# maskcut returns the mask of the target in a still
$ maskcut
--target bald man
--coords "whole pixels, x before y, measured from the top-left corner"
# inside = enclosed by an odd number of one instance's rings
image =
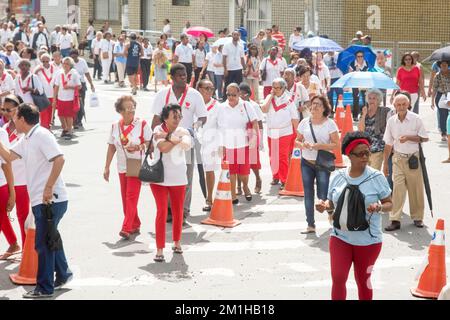
[[[397,114],[393,116],[388,120],[384,138],[385,143],[384,156],[384,163],[383,170],[385,175],[388,176],[388,159],[393,149],[393,181],[394,185],[393,192],[393,209],[390,215],[391,224],[384,229],[387,231],[392,231],[400,229],[400,222],[407,193],[409,198],[410,216],[414,221],[414,225],[419,228],[423,228],[424,204],[424,190],[423,177],[421,167],[419,160],[419,144],[429,140],[422,119],[416,114],[408,110],[410,104],[410,100],[406,95],[400,94],[395,97],[394,104]],[[413,161],[416,156],[418,161]]]

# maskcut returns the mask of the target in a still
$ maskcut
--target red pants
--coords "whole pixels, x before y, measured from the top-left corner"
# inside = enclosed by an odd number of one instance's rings
[[[29,195],[27,190],[27,186],[23,186],[15,186],[16,198],[16,212],[18,219],[20,227],[21,232],[22,246],[24,245],[26,236],[25,227],[25,222],[28,216],[30,209],[30,202]]]
[[[0,187],[0,232],[3,232],[10,246],[17,242],[17,239],[7,214],[7,204],[9,196],[8,185],[5,185]]]
[[[264,99],[270,94],[272,90],[272,86],[264,86],[263,91],[263,95]]]
[[[273,177],[273,179],[277,179],[284,183],[286,182],[288,174],[289,166],[289,157],[292,151],[291,147],[292,143],[292,135],[287,136],[283,136],[278,139],[274,139],[268,138],[269,152],[270,161]]]
[[[229,162],[229,174],[245,175],[249,175],[250,173],[249,147],[248,146],[244,148],[234,149],[225,149],[224,160]]]
[[[155,225],[156,241],[157,249],[161,249],[165,248],[166,236],[166,222],[168,211],[168,196],[170,196],[171,209],[172,215],[172,233],[173,241],[181,241],[181,236],[183,220],[183,207],[185,196],[186,186],[162,186],[155,184],[151,184],[150,186],[155,199],[157,210]]]
[[[124,219],[122,227],[122,231],[130,233],[140,228],[141,222],[138,216],[138,211],[137,207],[140,193],[141,185],[141,181],[136,177],[126,177],[126,173],[121,173],[119,174],[121,189],[122,203],[123,205]]]
[[[352,263],[354,267],[354,274],[358,289],[359,300],[372,300],[373,292],[370,280],[373,267],[380,253],[382,245],[381,243],[367,246],[357,246],[351,245],[341,240],[334,236],[330,236],[330,250],[332,283],[332,300],[346,300],[346,284],[348,276]]]
[[[50,102],[50,106],[46,108],[46,109],[40,112],[40,125],[45,128],[50,129],[51,118],[53,113],[52,104],[53,99],[51,98],[49,98]]]

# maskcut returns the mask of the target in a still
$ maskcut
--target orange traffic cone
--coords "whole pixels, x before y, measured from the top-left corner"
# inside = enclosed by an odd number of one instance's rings
[[[341,135],[341,143],[343,139],[348,132],[352,132],[354,131],[353,129],[352,114],[350,105],[347,105],[346,108],[345,112],[345,116],[342,130]]]
[[[444,222],[443,218],[437,221],[436,228],[429,249],[428,256],[425,260],[423,265],[417,274],[421,273],[417,288],[411,288],[412,295],[416,297],[437,299],[443,287],[446,287],[446,266],[445,245]]]
[[[334,119],[337,125],[340,132],[342,132],[345,116],[345,110],[343,104],[343,96],[341,95],[339,95],[338,100],[338,104],[336,108],[335,117],[335,119]]]
[[[346,168],[347,166],[344,161],[343,158],[342,153],[340,147],[336,148],[333,152],[336,157],[335,162],[335,166],[338,168]]]
[[[288,196],[295,196],[304,197],[304,191],[302,179],[301,166],[301,152],[299,148],[294,148],[291,159],[288,173],[288,177],[284,189],[279,191],[279,195]]]
[[[38,256],[35,250],[35,231],[34,227],[27,229],[26,234],[25,245],[24,243],[23,253],[18,274],[10,274],[10,278],[13,283],[21,285],[31,285],[36,284],[36,279],[38,267]]]
[[[222,171],[212,208],[210,217],[200,222],[203,224],[206,224],[232,228],[242,223],[238,220],[233,219],[233,207],[231,193],[231,187],[229,169],[229,164],[225,161],[222,165]]]

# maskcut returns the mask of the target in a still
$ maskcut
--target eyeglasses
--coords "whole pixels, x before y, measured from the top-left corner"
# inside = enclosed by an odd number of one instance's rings
[[[365,56],[361,55],[358,55],[357,58],[363,58]]]
[[[276,90],[279,90],[283,88],[281,87],[273,86],[272,88]]]
[[[134,113],[136,110],[135,106],[134,108],[125,109],[124,111],[128,113]]]
[[[227,93],[226,96],[229,97],[236,97],[237,95],[238,94],[233,94]]]
[[[370,157],[370,153],[371,155],[370,151],[362,151],[358,153],[352,153],[354,152],[349,153],[351,154],[358,158],[369,157]]]
[[[207,91],[213,92],[215,89],[212,87],[202,87],[199,89],[203,89]]]
[[[1,111],[3,112],[10,113],[14,111],[14,109],[10,109],[2,108]]]

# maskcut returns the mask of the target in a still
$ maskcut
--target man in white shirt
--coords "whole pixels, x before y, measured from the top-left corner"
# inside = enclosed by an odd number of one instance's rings
[[[4,45],[3,46],[7,43],[12,39],[12,32],[8,29],[8,25],[6,22],[2,24],[2,29],[0,29],[0,45]]]
[[[112,61],[113,53],[113,43],[111,40],[112,36],[111,33],[107,32],[105,33],[104,34],[104,39],[101,41],[100,46],[100,53],[99,53],[102,65],[102,79],[106,85],[107,84],[111,82],[109,82],[110,74],[110,69]]]
[[[193,66],[195,61],[195,57],[193,48],[191,44],[189,44],[189,39],[186,34],[182,34],[180,38],[181,42],[176,48],[174,54],[173,63],[179,63],[183,64],[186,68],[187,76],[187,82],[191,82],[193,71]]]
[[[38,49],[42,46],[46,46],[48,48],[50,47],[49,44],[48,38],[45,32],[44,31],[45,27],[44,24],[40,23],[39,23],[37,29],[38,27],[38,31],[32,35],[32,48],[35,50],[40,50]]]
[[[222,50],[224,71],[225,91],[229,84],[234,83],[238,85],[243,82],[243,71],[245,72],[246,68],[244,48],[240,42],[240,32],[236,30],[232,33],[232,42],[225,44]]]
[[[140,65],[142,73],[143,83],[143,90],[146,91],[150,91],[147,87],[149,80],[151,67],[153,51],[153,48],[148,38],[144,38],[143,41],[142,47],[143,51],[143,56],[141,56],[140,61]]]
[[[50,37],[50,43],[51,53],[53,53],[58,50],[59,35],[61,31],[61,27],[60,25],[56,25],[54,31],[51,32]]]
[[[202,125],[206,122],[207,112],[204,101],[200,93],[196,90],[188,86],[187,79],[186,68],[181,64],[174,64],[171,68],[170,73],[173,81],[173,85],[161,90],[156,94],[152,108],[153,117],[152,126],[152,130],[161,123],[160,115],[163,107],[170,103],[178,103],[182,108],[182,119],[179,125],[180,126],[190,131],[192,137],[193,136],[194,118],[198,119],[197,122]],[[193,171],[195,160],[195,147],[186,152],[187,174],[188,182],[184,205],[184,217],[190,216],[190,207],[192,195],[192,187]]]
[[[99,30],[96,34],[96,36],[92,41],[91,48],[91,52],[93,56],[94,62],[93,78],[95,79],[97,74],[97,78],[99,81],[102,77],[102,67],[100,57],[100,45],[103,37],[103,33]]]
[[[388,176],[388,160],[393,150],[394,152],[392,159],[393,163],[393,207],[390,217],[391,224],[384,229],[387,231],[392,231],[400,229],[400,221],[406,196],[408,194],[411,219],[414,220],[414,225],[419,228],[423,228],[424,206],[424,185],[421,164],[419,158],[419,147],[420,143],[429,141],[429,139],[422,120],[418,115],[408,110],[410,103],[409,97],[399,93],[394,100],[394,104],[397,114],[388,119],[384,137],[385,144],[383,170],[386,177]]]
[[[68,28],[64,25],[61,30],[61,32],[59,36],[58,43],[59,51],[60,51],[63,58],[68,57],[70,53],[70,51],[73,45],[72,35],[68,32]]]
[[[329,52],[324,56],[323,61],[328,68],[329,70],[331,80],[330,85],[331,86],[332,85],[343,76],[342,72],[337,66],[338,54],[333,51],[332,51],[330,52]],[[334,110],[337,106],[338,100],[339,95],[343,95],[343,89],[341,88],[331,88],[328,92],[328,98],[332,107],[334,106]],[[334,104],[333,94],[336,93],[336,101]]]
[[[66,188],[61,175],[65,160],[63,154],[52,133],[46,129],[39,126],[39,110],[31,104],[20,104],[13,120],[19,133],[26,134],[23,138],[9,150],[0,142],[0,156],[11,161],[18,159],[23,159],[26,166],[27,185],[36,227],[35,247],[38,254],[38,262],[37,281],[35,289],[23,295],[24,298],[48,298],[53,296],[54,292],[70,281],[73,275],[68,266],[62,243],[55,241],[54,247],[50,249],[47,243],[47,233],[48,229],[47,212],[48,207],[51,207],[53,224],[56,229],[67,209],[68,199]],[[56,280],[54,276],[56,271]]]
[[[26,46],[29,46],[30,42],[30,38],[29,37],[25,31],[25,27],[26,27],[25,23],[21,22],[20,24],[19,22],[19,26],[17,30],[18,31],[15,31],[13,38],[13,42],[16,43],[17,41],[21,41],[25,43]]]

